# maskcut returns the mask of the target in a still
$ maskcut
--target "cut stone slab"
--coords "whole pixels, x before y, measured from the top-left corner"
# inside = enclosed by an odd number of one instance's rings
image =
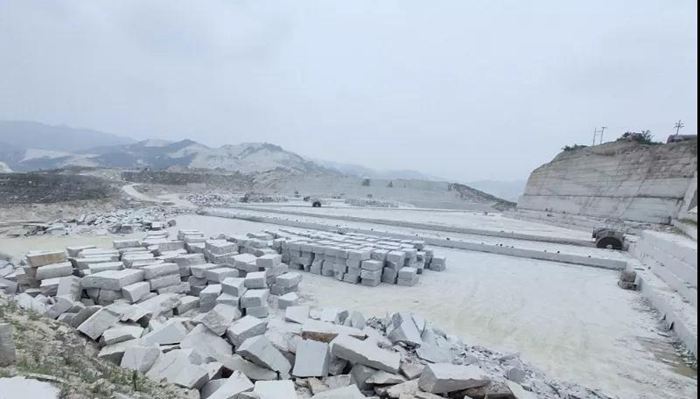
[[[361,390],[368,390],[373,388],[364,382],[368,379],[368,378],[377,372],[377,370],[360,364],[357,364],[352,367],[350,374],[352,383],[358,386]]]
[[[423,391],[433,393],[447,393],[466,389],[479,387],[488,384],[490,380],[484,371],[479,367],[475,365],[464,366],[447,363],[427,364],[418,381],[418,385]]]
[[[340,335],[345,335],[361,339],[368,337],[366,333],[360,330],[354,328],[321,321],[308,318],[302,325],[302,337],[306,339],[311,339],[324,342],[330,342]]]
[[[292,288],[298,286],[302,279],[302,275],[297,272],[287,272],[275,278],[275,285],[285,288]]]
[[[407,377],[407,379],[411,380],[419,378],[422,373],[425,366],[424,365],[414,361],[403,361],[400,366],[400,370],[403,375]]]
[[[251,254],[241,254],[235,255],[232,258],[235,268],[247,272],[251,272],[258,271],[257,261],[257,257]]]
[[[285,320],[291,322],[300,324],[304,324],[307,319],[309,318],[309,314],[310,310],[309,306],[300,305],[298,306],[290,306],[286,308],[285,313]]]
[[[104,289],[118,291],[126,286],[143,280],[144,273],[142,270],[134,269],[127,269],[123,270],[112,270],[96,273],[82,278],[81,283],[83,289],[94,288]]]
[[[256,317],[246,315],[242,318],[233,322],[226,331],[226,336],[234,346],[239,347],[246,339],[263,334],[267,331],[267,322]]]
[[[59,317],[62,314],[68,311],[74,307],[75,303],[71,300],[64,297],[56,297],[54,304],[47,309],[46,316],[55,319]]]
[[[393,385],[405,382],[406,378],[398,374],[394,374],[379,370],[364,381],[368,384],[379,385]]]
[[[267,287],[266,274],[265,272],[252,272],[248,273],[244,279],[244,284],[246,288],[251,289],[263,289]]]
[[[102,335],[102,341],[104,345],[108,345],[140,338],[144,330],[143,327],[136,325],[118,325],[105,331]]]
[[[191,330],[180,343],[181,349],[194,349],[201,357],[205,361],[217,361],[224,356],[229,356],[233,354],[233,350],[230,344],[225,340],[212,332],[204,325],[200,324]]]
[[[281,255],[275,254],[268,254],[258,257],[256,260],[256,264],[259,268],[266,269],[272,268],[279,265],[281,263],[282,259]]]
[[[125,350],[121,360],[120,367],[137,371],[145,374],[153,365],[161,354],[161,350],[156,346],[147,346],[135,345],[129,347]]]
[[[208,369],[200,364],[201,362],[197,356],[193,356],[191,348],[190,350],[173,350],[161,355],[146,374],[146,376],[155,380],[160,381],[164,379],[168,382],[190,389],[200,389],[209,379]]]
[[[209,269],[205,271],[205,277],[208,281],[216,283],[220,283],[228,278],[235,278],[239,277],[240,273],[237,269],[229,267],[216,267],[218,268]]]
[[[222,293],[222,294],[218,296],[216,300],[216,304],[225,304],[238,308],[240,304],[240,298],[234,296],[226,293]]]
[[[123,355],[128,348],[138,344],[138,340],[129,340],[110,345],[104,346],[100,351],[97,356],[100,359],[107,360],[111,362],[116,364],[120,364],[123,357]]]
[[[150,292],[150,283],[146,281],[142,281],[132,284],[128,285],[122,288],[121,292],[123,297],[131,303],[137,302],[146,297]]]
[[[66,255],[64,251],[30,251],[26,256],[28,263],[33,267],[38,267],[55,263],[60,263],[66,261]]]
[[[219,267],[220,266],[212,263],[205,263],[203,264],[198,264],[190,266],[190,271],[191,275],[197,278],[206,278],[206,271],[211,269],[215,269]]]
[[[257,307],[263,306],[267,306],[267,301],[269,294],[269,290],[265,289],[252,289],[245,292],[245,294],[241,297],[240,304],[242,308]]]
[[[218,336],[223,335],[234,320],[241,318],[242,314],[238,308],[224,304],[218,304],[205,314],[201,321],[208,329]]]
[[[247,290],[245,286],[245,279],[238,277],[229,277],[224,279],[221,284],[223,293],[226,293],[239,298],[244,295]]]
[[[450,363],[452,360],[451,346],[446,338],[436,333],[432,329],[427,328],[422,335],[422,344],[416,348],[416,353],[418,357],[431,363]]]
[[[172,286],[181,284],[181,278],[179,273],[175,273],[177,274],[172,274],[158,277],[148,280],[150,284],[151,291],[153,291]]]
[[[270,310],[268,306],[256,306],[254,307],[249,307],[245,309],[247,315],[253,316],[257,318],[265,318],[269,316],[269,314]]]
[[[66,247],[66,250],[68,254],[68,256],[73,257],[78,257],[81,251],[88,249],[92,249],[96,247],[93,245],[83,245],[81,246],[70,246]]]
[[[343,387],[329,390],[321,392],[313,396],[312,395],[312,399],[358,399],[367,398],[361,392],[356,385],[350,385]]]
[[[399,342],[413,346],[420,346],[423,341],[420,333],[411,315],[409,314],[404,314],[394,321],[395,328],[389,332],[388,337],[394,345]]]
[[[220,360],[226,369],[233,370],[238,370],[242,372],[250,378],[257,381],[262,380],[276,380],[278,377],[276,372],[265,367],[259,366],[245,359],[239,355],[235,354],[231,356],[223,356]]]
[[[329,307],[323,309],[321,313],[320,320],[326,322],[337,324],[342,324],[348,316],[350,314],[347,310],[339,308],[333,308]]]
[[[291,292],[292,293],[285,294],[279,297],[277,302],[279,310],[280,309],[285,309],[291,306],[292,306],[296,305],[299,301],[299,297],[297,293]]]
[[[330,350],[328,343],[310,340],[303,340],[296,346],[296,356],[292,375],[299,377],[325,377],[329,374]]]
[[[372,343],[359,340],[347,335],[338,335],[331,343],[331,352],[333,356],[350,361],[351,363],[362,364],[366,366],[396,374],[399,370],[401,357],[399,353],[380,348]]]
[[[197,297],[193,296],[186,296],[180,299],[180,304],[175,308],[176,314],[181,315],[191,310],[199,308],[200,306],[199,301],[201,300]]]
[[[70,276],[73,272],[73,265],[69,262],[63,262],[61,263],[51,264],[43,266],[37,268],[35,278],[38,280],[42,280],[60,277]]]
[[[179,344],[188,332],[181,320],[171,319],[159,328],[144,335],[141,340],[144,344],[151,345],[164,345]]]
[[[212,309],[216,304],[216,300],[221,293],[222,286],[219,284],[210,284],[199,293],[200,301],[200,312],[206,312]]]
[[[95,313],[102,308],[99,306],[94,305],[92,306],[88,306],[84,308],[77,312],[75,316],[72,317],[69,323],[71,327],[76,328]]]
[[[205,399],[239,399],[239,393],[253,391],[254,385],[247,376],[240,371],[234,371],[229,378],[225,379],[223,384],[222,384],[208,396]]]
[[[260,399],[297,399],[297,395],[294,387],[294,383],[290,380],[285,380],[283,381],[257,381],[255,384],[254,392],[258,394]]]
[[[246,339],[237,349],[236,352],[254,363],[259,365],[281,373],[284,375],[288,374],[291,368],[289,360],[276,348],[272,344],[264,335],[260,335]]]
[[[205,241],[205,249],[208,253],[216,255],[223,255],[237,252],[238,248],[237,244],[222,239],[220,240],[209,240]]]
[[[156,264],[145,266],[140,269],[144,271],[144,279],[150,280],[158,277],[175,274],[179,276],[179,266],[175,263],[159,263],[161,264]]]
[[[108,309],[102,308],[93,314],[77,327],[77,330],[94,340],[96,340],[108,329],[114,325],[119,321],[119,316]]]
[[[163,314],[166,314],[179,305],[180,301],[180,295],[172,293],[165,294],[160,294],[144,300],[136,305],[138,307],[142,309],[147,313],[150,313],[153,317],[157,317]]]

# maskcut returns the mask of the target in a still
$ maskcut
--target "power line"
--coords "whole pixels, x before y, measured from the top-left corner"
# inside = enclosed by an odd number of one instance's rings
[[[676,136],[678,136],[679,132],[679,130],[685,126],[682,121],[683,120],[678,120],[674,126],[674,127],[676,130]]]

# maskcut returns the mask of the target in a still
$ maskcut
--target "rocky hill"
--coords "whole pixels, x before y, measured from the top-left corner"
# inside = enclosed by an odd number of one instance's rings
[[[697,167],[697,140],[676,143],[650,145],[626,141],[613,142],[561,152],[550,162],[535,169],[529,177],[524,194],[518,201],[518,210],[545,212],[557,214],[577,215],[601,218],[613,218],[636,222],[657,223],[669,223],[679,212]]]
[[[386,173],[372,172],[371,177],[357,171],[373,171],[356,165],[353,173],[348,173],[335,166],[310,160],[276,145],[267,143],[247,143],[210,147],[189,139],[179,141],[149,140],[135,142],[115,136],[93,131],[41,125],[7,124],[0,126],[0,162],[7,164],[0,171],[8,169],[18,172],[47,171],[59,169],[78,170],[89,168],[122,169],[122,177],[129,181],[172,185],[198,183],[235,189],[257,190],[290,195],[296,191],[321,195],[338,195],[348,198],[366,198],[372,196],[379,200],[398,201],[424,207],[473,208],[480,210],[507,209],[514,204],[465,185],[436,180],[411,171],[386,172],[393,177],[381,177]],[[35,138],[36,143],[19,137],[25,133]],[[56,135],[44,143],[40,137],[51,134]],[[49,145],[58,141],[60,145]]]
[[[212,148],[191,140],[172,142],[146,140],[135,143],[103,146],[72,151],[55,150],[6,144],[0,152],[0,158],[9,168],[19,171],[48,170],[75,166],[90,167],[124,168],[181,169],[202,169],[256,173],[279,169],[292,173],[336,173],[275,145],[264,143],[246,143]]]

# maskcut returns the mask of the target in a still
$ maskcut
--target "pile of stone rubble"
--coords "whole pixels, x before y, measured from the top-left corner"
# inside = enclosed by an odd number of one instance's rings
[[[202,207],[228,207],[248,203],[262,203],[287,202],[288,198],[284,196],[264,194],[263,193],[249,192],[242,194],[236,194],[224,192],[206,192],[202,193],[195,193],[187,195],[186,199],[193,204]]]
[[[338,280],[356,284],[360,283],[369,286],[378,286],[381,282],[409,286],[415,285],[424,270],[443,271],[446,267],[446,258],[434,255],[432,250],[426,247],[422,240],[405,240],[388,237],[354,233],[343,234],[327,232],[281,229],[270,233],[276,238],[282,254],[282,259],[294,269],[300,269],[317,274],[336,278]]]
[[[382,319],[366,319],[361,313],[339,308],[313,309],[301,303],[297,291],[302,275],[289,269],[276,249],[296,240],[268,233],[208,238],[197,230],[181,230],[176,240],[169,239],[166,231],[150,232],[141,240],[115,240],[112,248],[69,247],[64,251],[33,251],[27,254],[23,267],[6,274],[2,281],[15,283],[4,291],[14,296],[19,306],[68,324],[101,346],[98,357],[153,378],[198,391],[202,398],[280,399],[307,398],[366,398],[434,399],[447,397],[470,398],[606,398],[601,394],[576,386],[550,381],[541,372],[524,364],[516,355],[502,355],[477,346],[468,346],[413,313],[397,313]]]
[[[8,235],[13,236],[56,235],[81,234],[97,232],[105,232],[120,234],[130,234],[136,232],[161,229],[175,224],[174,217],[179,214],[186,213],[191,211],[182,208],[154,206],[155,207],[121,209],[105,213],[86,213],[74,218],[57,219],[47,223],[28,223],[8,233]]]

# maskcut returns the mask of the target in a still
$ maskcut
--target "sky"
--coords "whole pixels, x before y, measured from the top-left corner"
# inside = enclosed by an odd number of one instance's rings
[[[594,129],[606,125],[604,140],[612,139],[627,131],[651,130],[656,139],[665,139],[679,118],[686,124],[680,133],[697,134],[697,3],[692,0],[589,0],[585,1],[457,0],[334,0],[90,1],[0,0],[0,119],[33,121],[95,129],[136,138],[191,139],[214,146],[244,142],[270,142],[308,157],[357,164],[378,169],[410,169],[454,180],[524,180],[535,167],[551,160],[565,144],[591,144]]]

